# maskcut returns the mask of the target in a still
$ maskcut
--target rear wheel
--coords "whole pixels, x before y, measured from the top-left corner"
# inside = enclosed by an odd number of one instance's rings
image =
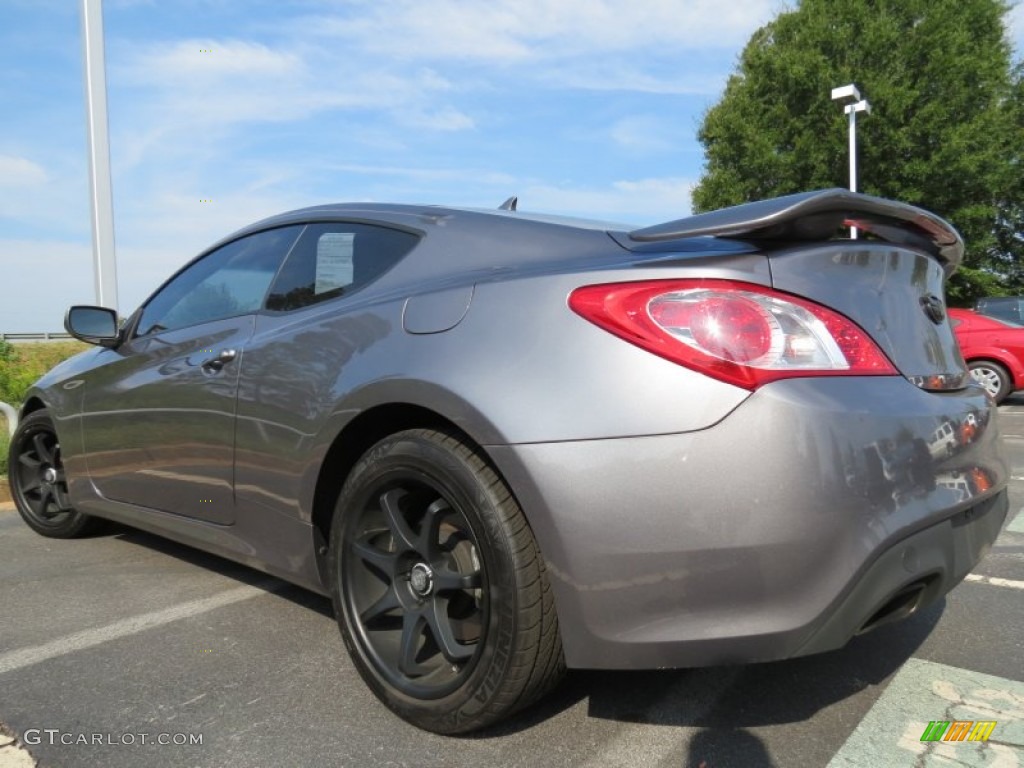
[[[531,703],[559,681],[564,665],[553,602],[540,553],[525,518],[505,484],[473,448],[453,437],[436,431],[410,430],[380,440],[355,466],[339,498],[331,533],[330,576],[336,614],[347,647],[360,674],[383,703],[412,724],[439,733],[460,733],[483,727]]]
[[[1005,367],[997,363],[985,360],[975,360],[968,365],[974,381],[981,385],[993,398],[997,404],[1002,402],[1009,394],[1012,388],[1012,382],[1009,374]]]
[[[97,520],[71,507],[59,440],[47,409],[41,409],[30,414],[21,421],[12,438],[9,454],[8,474],[13,499],[22,518],[31,528],[42,535],[53,538],[72,538],[84,535],[94,529]]]

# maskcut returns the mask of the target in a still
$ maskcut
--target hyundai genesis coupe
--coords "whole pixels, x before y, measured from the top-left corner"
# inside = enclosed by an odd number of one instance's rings
[[[781,197],[640,228],[520,212],[512,199],[496,210],[365,203],[315,206],[266,219],[234,233],[186,264],[126,319],[100,307],[74,306],[65,317],[68,332],[95,346],[54,368],[30,390],[11,446],[9,472],[12,494],[24,521],[43,536],[75,538],[107,518],[233,559],[330,597],[351,660],[373,692],[397,714],[423,729],[452,734],[480,728],[527,706],[555,685],[566,668],[632,669],[700,666],[787,658],[839,648],[857,634],[913,613],[957,585],[991,546],[1006,516],[1008,467],[1001,451],[994,402],[970,377],[947,318],[943,286],[962,258],[963,243],[952,225],[918,207],[834,189]]]

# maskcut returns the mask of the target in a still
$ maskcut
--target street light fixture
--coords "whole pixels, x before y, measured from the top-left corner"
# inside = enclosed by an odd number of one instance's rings
[[[871,105],[867,100],[862,98],[858,88],[853,84],[833,88],[831,92],[832,100],[847,102],[844,107],[844,112],[848,115],[849,129],[849,187],[852,193],[857,191],[857,163],[856,140],[856,113],[861,112],[871,113]],[[855,227],[851,227],[850,232],[851,239],[857,239],[857,231]]]

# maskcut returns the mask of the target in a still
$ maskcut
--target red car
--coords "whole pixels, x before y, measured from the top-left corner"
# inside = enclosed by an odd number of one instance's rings
[[[975,380],[984,387],[998,404],[1013,391],[1024,388],[1024,327],[1010,322],[964,309],[950,309],[948,313],[963,355]]]

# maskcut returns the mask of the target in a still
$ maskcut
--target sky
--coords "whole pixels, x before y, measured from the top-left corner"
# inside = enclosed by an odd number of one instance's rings
[[[106,0],[103,8],[120,312],[127,315],[179,266],[217,239],[261,217],[306,205],[345,201],[378,201],[493,207],[517,194],[520,209],[645,224],[679,218],[690,213],[690,191],[702,173],[703,153],[696,136],[703,113],[716,102],[750,34],[788,6],[782,0],[390,0]],[[0,332],[59,331],[67,305],[95,303],[89,209],[80,0],[0,0],[0,296]],[[1022,51],[1024,5],[1012,12],[1010,35]]]

